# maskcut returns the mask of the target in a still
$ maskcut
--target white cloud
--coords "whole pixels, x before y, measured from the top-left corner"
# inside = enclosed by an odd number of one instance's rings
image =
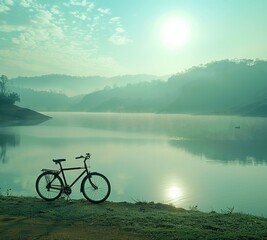
[[[118,64],[111,57],[101,55],[103,38],[116,45],[124,45],[131,42],[122,26],[120,17],[112,15],[111,9],[100,6],[96,7],[94,2],[82,0],[70,0],[56,4],[52,1],[42,2],[34,0],[0,0],[0,12],[15,14],[10,18],[6,18],[6,22],[0,21],[0,31],[1,39],[6,39],[5,42],[10,44],[10,47],[0,46],[0,66],[7,69],[13,66],[17,69],[15,74],[11,69],[8,75],[17,74],[24,75],[52,73],[56,72],[77,75],[105,74],[112,75],[117,71],[122,72]],[[15,25],[11,18],[16,19],[18,12],[22,19]],[[64,6],[68,6],[68,12]],[[27,55],[27,61],[24,60]]]
[[[44,10],[38,10],[37,14],[35,16],[31,21],[32,24],[26,27],[19,29],[22,31],[19,36],[15,37],[12,38],[12,42],[21,46],[22,47],[26,47],[37,46],[38,43],[43,42],[48,42],[53,40],[54,39],[62,39],[64,36],[63,31],[60,27],[53,23],[53,20],[52,13],[48,11]]]
[[[52,13],[55,15],[62,15],[62,13],[60,11],[58,6],[54,5],[53,7],[52,5],[51,12]]]
[[[131,42],[131,40],[126,36],[126,32],[124,28],[122,26],[121,22],[121,18],[117,16],[116,17],[112,17],[110,18],[108,23],[116,26],[115,31],[109,38],[108,41],[116,45],[125,45]]]
[[[17,44],[21,46],[28,47],[32,46],[31,47],[35,46],[35,40],[34,42],[33,38],[35,34],[31,34],[34,32],[30,31],[29,31],[22,33],[17,37],[12,38],[12,42],[15,44]]]
[[[124,33],[126,31],[121,27],[117,27],[116,30],[117,33]]]
[[[97,21],[101,18],[99,16],[95,16],[93,19],[96,21]]]
[[[82,1],[76,0],[70,0],[69,4],[75,6],[86,6],[87,2],[86,0],[80,0]]]
[[[115,32],[108,40],[112,43],[116,45],[125,45],[131,42],[131,40],[126,36],[125,32],[126,32],[124,28],[119,25],[121,25],[118,18],[117,18],[112,21],[115,21],[117,24],[117,28],[116,26]]]
[[[31,21],[37,25],[46,25],[46,24],[50,25],[52,18],[52,13],[46,10],[38,10],[37,14],[36,14],[34,19]]]
[[[44,10],[39,10],[38,13],[35,18],[37,19],[32,21],[37,25],[33,27],[37,28],[42,29],[48,32],[48,33],[51,37],[55,37],[60,39],[63,38],[63,33],[62,29],[53,22],[54,20],[51,12]]]
[[[86,21],[87,17],[85,14],[81,14],[80,16],[79,14],[79,18],[84,21],[85,19]]]
[[[118,23],[120,21],[120,17],[112,17],[111,19],[110,17],[109,23]]]
[[[111,12],[109,8],[104,8],[106,9],[102,8],[99,8],[96,10],[102,14],[110,14]]]
[[[27,8],[31,6],[32,2],[32,0],[21,0],[20,3],[23,7]]]
[[[3,4],[0,4],[0,14],[2,12],[3,13],[7,12],[11,9],[9,7]]]
[[[119,33],[116,33],[112,35],[109,39],[110,42],[116,45],[125,45],[129,43],[130,41],[131,43],[131,40],[125,36],[123,35],[117,34]]]
[[[0,32],[20,32],[25,30],[26,28],[26,26],[16,25],[10,25],[5,23],[1,23],[3,24],[0,24]]]
[[[87,11],[91,11],[94,7],[95,6],[94,3],[90,3],[88,6]]]
[[[14,1],[12,0],[5,0],[5,2],[7,5],[11,5],[11,7],[14,3]]]
[[[77,11],[74,11],[70,12],[70,14],[79,19],[83,20],[83,21],[87,19],[87,16],[86,15],[82,13],[82,14]]]

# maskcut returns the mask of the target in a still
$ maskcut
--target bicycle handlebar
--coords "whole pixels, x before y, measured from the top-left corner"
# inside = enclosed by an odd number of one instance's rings
[[[86,155],[84,156],[81,155],[77,157],[74,158],[77,159],[81,159],[82,158],[86,160],[90,158],[91,154],[90,156],[90,153],[86,153]]]

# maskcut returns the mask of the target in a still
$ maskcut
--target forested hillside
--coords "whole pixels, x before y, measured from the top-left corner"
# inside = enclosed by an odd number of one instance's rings
[[[225,114],[252,115],[263,116],[267,115],[267,61],[261,61],[243,60],[237,61],[223,60],[192,68],[185,72],[172,76],[167,82],[157,81],[128,85],[124,87],[119,87],[112,89],[107,89],[99,91],[86,95],[80,103],[74,109],[84,111],[123,112],[144,112],[167,113],[211,114]]]
[[[14,87],[30,89],[37,91],[44,91],[64,94],[68,96],[73,96],[83,94],[88,94],[92,92],[106,88],[114,87],[118,86],[118,87],[127,85],[129,83],[137,83],[145,81],[149,81],[158,79],[163,80],[167,80],[167,77],[157,77],[159,76],[141,74],[137,75],[125,75],[112,77],[92,76],[83,77],[53,74],[49,75],[40,76],[32,77],[20,77],[11,79],[9,83],[10,87]]]
[[[52,75],[30,78],[18,78],[9,81],[10,89],[18,93],[21,98],[20,106],[30,108],[39,111],[78,111],[101,112],[141,112],[164,113],[199,114],[227,114],[258,116],[267,116],[267,61],[239,60],[234,61],[224,60],[206,64],[191,68],[184,72],[174,75],[167,80],[150,75],[133,75],[110,78],[98,77],[76,77],[60,75]],[[76,96],[71,97],[62,92],[66,92]],[[82,92],[87,94],[81,95]]]
[[[83,95],[73,96],[75,97],[69,97],[65,94],[48,91],[38,91],[31,89],[25,88],[13,87],[12,90],[16,91],[21,96],[21,100],[18,104],[18,106],[29,108],[38,111],[42,111],[46,112],[53,111],[69,111],[72,107],[74,105],[82,99]]]
[[[125,86],[128,84],[134,84],[142,82],[146,82],[158,79],[165,81],[169,77],[165,76],[161,77],[150,75],[138,74],[140,75],[126,75],[111,77],[92,76],[84,77],[61,75],[48,75],[32,77],[20,77],[12,79],[8,82],[8,85],[11,90],[17,92],[21,96],[21,100],[18,104],[19,106],[33,109],[37,111],[77,111],[74,107],[81,100],[84,95],[98,90],[115,88]]]

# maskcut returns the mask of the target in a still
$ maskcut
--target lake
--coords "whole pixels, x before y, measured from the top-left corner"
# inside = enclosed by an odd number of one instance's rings
[[[242,212],[267,217],[267,123],[266,118],[259,118],[224,116],[193,116],[187,115],[147,114],[93,113],[44,113],[54,118],[39,125],[33,126],[0,127],[0,190],[2,195],[11,194],[11,195],[36,196],[35,187],[35,181],[42,168],[58,169],[52,161],[53,158],[66,158],[64,165],[70,167],[82,164],[81,160],[76,160],[75,157],[87,152],[91,152],[91,170],[101,172],[109,178],[112,186],[112,193],[108,200],[133,202],[138,201],[151,201],[171,204],[188,209],[196,207],[202,211],[228,212],[228,208],[234,207],[234,212]],[[77,185],[70,198],[83,198]],[[77,173],[67,174],[70,180],[74,179]]]

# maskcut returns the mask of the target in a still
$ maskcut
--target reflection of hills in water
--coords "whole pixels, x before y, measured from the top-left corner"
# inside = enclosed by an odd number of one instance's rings
[[[54,113],[52,120],[45,123],[48,126],[57,126],[80,127],[108,131],[112,131],[114,138],[122,135],[116,133],[125,133],[125,139],[131,135],[137,137],[148,136],[148,138],[167,140],[172,146],[183,149],[195,155],[204,156],[210,160],[233,161],[238,161],[242,164],[255,163],[267,163],[267,152],[265,144],[267,141],[267,123],[266,118],[262,118],[230,116],[216,116],[161,114],[133,114],[103,113]]]
[[[221,161],[226,163],[233,162],[237,162],[241,164],[267,164],[267,154],[266,141],[258,140],[187,140],[183,141],[175,140],[171,140],[170,143],[171,145],[182,149],[192,154],[205,157],[210,160],[216,160]]]
[[[0,162],[5,163],[7,162],[7,154],[8,148],[13,147],[14,147],[19,144],[19,139],[17,135],[9,133],[0,133]]]

